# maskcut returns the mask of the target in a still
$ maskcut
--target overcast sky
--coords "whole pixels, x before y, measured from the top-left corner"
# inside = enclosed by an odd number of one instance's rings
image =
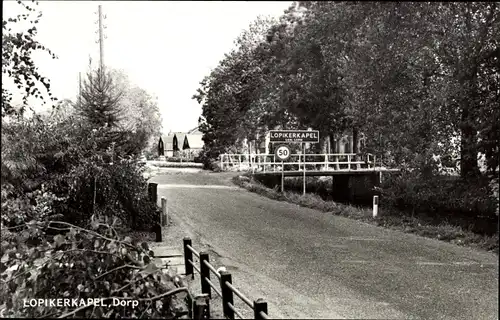
[[[157,96],[162,117],[164,131],[186,131],[195,127],[202,108],[191,98],[201,81],[234,46],[234,40],[259,15],[280,16],[292,2],[283,2],[179,1],[40,1],[38,8],[42,11],[43,15],[39,22],[37,39],[53,51],[60,58],[54,61],[45,54],[37,54],[33,58],[44,75],[50,79],[54,94],[60,99],[68,98],[74,99],[78,90],[78,73],[87,71],[90,56],[94,62],[98,63],[99,55],[97,15],[98,5],[102,5],[102,9],[107,18],[105,19],[104,62],[108,67],[123,69],[133,83],[145,89],[153,96]],[[4,18],[17,14],[20,6],[13,1],[4,1]]]

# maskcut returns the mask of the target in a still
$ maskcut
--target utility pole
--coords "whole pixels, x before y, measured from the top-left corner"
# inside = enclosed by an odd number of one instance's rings
[[[99,35],[99,39],[97,42],[99,43],[100,51],[100,68],[102,72],[104,69],[104,64],[103,55],[104,57],[103,44],[105,38],[106,38],[103,31],[106,27],[103,24],[103,20],[107,17],[102,15],[102,7],[100,4],[98,7],[98,24],[99,28],[98,31]]]
[[[81,72],[79,72],[79,88],[78,103],[78,107],[81,107],[81,99],[82,89]]]

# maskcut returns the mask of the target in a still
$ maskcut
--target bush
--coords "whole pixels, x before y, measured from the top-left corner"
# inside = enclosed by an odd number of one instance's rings
[[[153,254],[145,243],[139,244],[129,237],[120,237],[116,230],[116,219],[92,219],[88,230],[83,228],[62,222],[30,223],[21,230],[10,231],[2,227],[1,259],[0,308],[3,317],[27,317],[31,318],[54,317],[74,317],[83,318],[118,317],[134,318],[146,315],[151,318],[169,318],[178,317],[188,314],[185,299],[188,291],[174,274],[164,273],[153,262]],[[139,302],[135,308],[119,306],[64,306],[52,307],[48,306],[24,307],[23,300],[36,299],[70,298],[87,301],[91,298],[102,298],[109,304],[114,298]],[[34,234],[43,235],[43,241],[35,247],[25,241]],[[61,233],[49,238],[43,232],[49,228],[56,229]]]
[[[117,216],[128,227],[135,230],[151,230],[158,216],[156,204],[149,201],[147,193],[147,181],[144,177],[145,167],[132,160],[122,159],[115,163],[105,163],[97,164],[93,161],[85,162],[75,168],[61,179],[62,184],[69,183],[68,200],[64,208],[65,214],[65,221],[81,224],[87,222],[93,210],[98,210],[108,217]]]
[[[491,192],[488,180],[484,177],[472,180],[465,180],[439,176],[422,176],[416,171],[390,176],[384,180],[381,190],[384,201],[398,208],[414,211],[433,213],[451,213],[473,217],[478,216],[495,216],[495,203],[490,196]]]
[[[203,163],[203,159],[198,155],[194,157],[193,160],[194,163]]]
[[[2,190],[6,198],[19,198],[19,205],[29,200],[24,196],[39,189],[45,184],[46,191],[52,193],[58,197],[54,207],[54,213],[64,215],[64,221],[80,225],[84,225],[95,210],[100,210],[107,215],[120,217],[128,227],[140,230],[149,230],[155,217],[156,204],[151,204],[146,197],[147,180],[143,176],[144,167],[133,159],[133,147],[124,145],[127,140],[114,143],[117,133],[105,128],[92,130],[83,123],[72,117],[60,122],[35,119],[5,124],[2,129],[2,176]]]
[[[203,165],[203,169],[207,170],[211,170],[215,172],[219,172],[222,171],[220,166],[220,162],[217,159],[217,158],[219,154],[217,152],[207,149],[205,145],[198,155],[195,162],[198,163],[202,163]]]

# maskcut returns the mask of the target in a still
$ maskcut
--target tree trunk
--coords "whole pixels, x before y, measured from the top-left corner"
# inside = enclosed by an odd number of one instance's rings
[[[337,145],[336,141],[335,136],[333,133],[329,133],[330,145],[330,153],[338,153]]]
[[[327,148],[328,146],[327,147],[328,140],[327,142],[328,135],[325,130],[324,132],[320,132],[319,147],[320,154],[324,154],[328,152]]]
[[[463,178],[473,175],[478,175],[479,171],[477,157],[477,135],[473,125],[474,120],[469,108],[471,108],[467,100],[464,104],[462,109],[461,120],[461,147],[460,152],[461,156],[460,165],[462,179]]]
[[[358,153],[359,151],[358,138],[359,130],[357,128],[353,128],[352,133],[353,131],[353,137],[352,142],[353,140],[353,145],[352,147],[353,153]]]

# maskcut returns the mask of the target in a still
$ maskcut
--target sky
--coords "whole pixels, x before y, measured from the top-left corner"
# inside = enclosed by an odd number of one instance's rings
[[[99,61],[98,26],[98,5],[102,5],[106,38],[103,43],[104,62],[107,67],[124,70],[132,83],[144,89],[152,96],[157,98],[163,121],[163,131],[187,131],[197,126],[198,119],[201,114],[201,106],[192,97],[202,80],[234,46],[234,42],[241,32],[245,29],[260,15],[279,17],[292,2],[262,1],[63,1],[40,1],[37,8],[44,13],[37,25],[38,33],[36,39],[55,53],[59,59],[52,59],[46,53],[37,53],[33,57],[42,74],[50,79],[53,94],[59,99],[68,98],[74,100],[78,91],[78,74],[88,71],[89,56],[96,65]],[[3,1],[3,14],[4,18],[16,15],[21,7],[14,0]],[[37,106],[35,110],[40,111],[47,107]]]

